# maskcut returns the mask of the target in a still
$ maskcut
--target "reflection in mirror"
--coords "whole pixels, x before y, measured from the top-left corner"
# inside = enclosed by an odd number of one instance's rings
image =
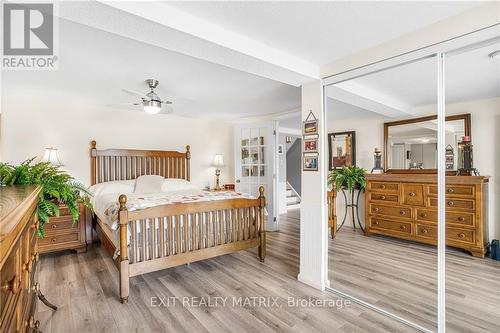
[[[385,140],[384,145],[386,149],[386,169],[394,172],[398,170],[410,170],[437,169],[437,120],[433,117],[424,117],[385,123]],[[447,151],[446,156],[446,167],[448,171],[456,171],[458,168],[459,144],[462,140],[464,136],[470,136],[470,114],[465,114],[450,117],[446,120],[445,141]]]
[[[446,268],[446,332],[500,332],[500,248],[499,244],[500,232],[500,60],[488,56],[500,50],[500,39],[446,55],[445,79],[446,103],[445,107],[447,117],[464,112],[471,113],[472,124],[470,137],[462,143],[454,159],[461,170],[459,177],[446,177],[446,241],[447,247],[445,264]]]
[[[437,277],[436,218],[437,174],[429,174],[408,174],[410,168],[436,168],[436,94],[436,57],[423,60],[382,71],[329,86],[325,90],[328,135],[330,170],[329,178],[337,184],[331,184],[328,199],[330,233],[328,259],[330,287],[372,305],[420,328],[435,332],[437,325]],[[407,174],[385,173],[383,168],[386,153],[390,156],[393,167],[407,169]],[[450,133],[457,131],[456,135],[460,136],[460,125],[453,122],[450,126]],[[409,120],[426,116],[427,120],[419,123],[404,124]],[[396,121],[400,124],[386,131],[384,124]],[[365,170],[347,170],[340,167],[351,165]],[[387,137],[390,141],[391,152],[386,151]],[[352,139],[346,141],[347,133]],[[354,185],[351,191],[349,183]]]

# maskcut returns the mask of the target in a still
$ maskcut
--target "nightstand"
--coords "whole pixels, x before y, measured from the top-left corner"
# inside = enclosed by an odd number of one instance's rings
[[[70,249],[76,250],[78,253],[85,252],[87,248],[86,237],[86,208],[82,205],[79,206],[80,215],[78,220],[73,224],[71,216],[68,209],[65,205],[60,205],[60,215],[57,217],[53,217],[49,218],[49,222],[45,224],[45,236],[43,239],[39,239],[39,252],[44,253]]]

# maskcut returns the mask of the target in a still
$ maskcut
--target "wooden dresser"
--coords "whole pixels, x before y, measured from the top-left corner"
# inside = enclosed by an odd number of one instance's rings
[[[53,217],[49,218],[49,223],[45,224],[46,233],[44,238],[39,241],[39,249],[41,253],[72,249],[76,250],[78,253],[85,252],[87,248],[86,237],[86,210],[84,205],[79,206],[80,215],[78,220],[74,223],[66,205],[59,205],[60,213],[58,217]]]
[[[367,184],[365,196],[365,235],[378,234],[437,245],[437,174],[403,174],[389,173],[387,174],[366,174]],[[487,194],[488,177],[478,176],[446,176],[446,244],[450,246],[465,249],[475,256],[484,258],[487,239],[487,203],[485,199]]]
[[[37,304],[36,297],[39,286],[36,281],[37,277],[36,273],[38,258],[37,242],[38,238],[37,233],[38,221],[36,212],[40,187],[28,186],[9,186],[0,188],[0,309],[0,333],[37,331],[39,322],[34,319]]]

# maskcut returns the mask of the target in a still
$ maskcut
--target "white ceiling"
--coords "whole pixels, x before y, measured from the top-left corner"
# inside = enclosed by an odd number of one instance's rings
[[[97,106],[133,101],[131,97],[121,92],[122,88],[146,92],[144,78],[160,79],[159,96],[173,99],[175,114],[189,117],[207,117],[227,120],[278,113],[300,108],[300,85],[312,78],[318,78],[320,65],[387,41],[476,6],[477,2],[195,2],[163,2],[129,1],[111,2],[110,1],[60,2],[59,14],[61,18],[60,35],[60,70],[48,72],[3,72],[3,89],[22,89],[27,92],[42,94],[51,98],[64,98]],[[360,82],[373,89],[416,103],[430,99],[423,91],[428,88],[429,77],[421,76],[405,92],[400,82],[392,82],[391,77],[379,79],[362,78]],[[354,112],[359,116],[372,116],[375,110],[335,102],[344,111],[334,117],[344,119]]]
[[[480,3],[476,1],[314,1],[263,1],[259,2],[251,1],[200,1],[178,1],[176,2],[164,2],[169,6],[179,9],[276,48],[318,65],[323,65],[343,57],[396,38],[470,9]]]
[[[154,78],[160,81],[157,92],[162,99],[172,98],[175,114],[189,117],[212,118],[229,120],[241,117],[264,115],[291,110],[300,106],[300,88],[292,86],[198,59],[67,21],[60,20],[60,58],[59,69],[54,71],[4,71],[3,76],[3,90],[15,89],[57,98],[61,98],[98,107],[104,107],[111,103],[136,102],[135,98],[122,92],[122,88],[142,92],[148,92],[144,79]]]

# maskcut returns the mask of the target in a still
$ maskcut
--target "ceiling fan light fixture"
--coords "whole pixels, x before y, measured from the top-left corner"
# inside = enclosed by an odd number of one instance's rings
[[[162,107],[161,102],[152,100],[150,101],[144,101],[143,104],[144,111],[149,114],[158,114],[161,110]]]

